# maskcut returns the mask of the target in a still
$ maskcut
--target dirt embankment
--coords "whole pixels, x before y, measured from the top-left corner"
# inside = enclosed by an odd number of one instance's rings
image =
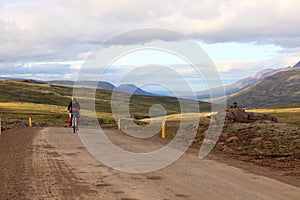
[[[228,157],[235,158],[244,161],[250,161],[258,165],[276,169],[284,170],[287,176],[296,176],[300,178],[300,127],[291,125],[267,122],[256,122],[252,123],[235,123],[226,125],[218,143],[214,151],[216,152],[224,154]]]
[[[221,118],[225,119],[223,130],[213,151],[228,157],[249,162],[249,161],[258,165],[285,171],[285,176],[293,176],[300,177],[300,126],[281,123],[278,123],[277,118],[266,114],[250,112],[246,112],[244,109],[237,106],[237,102],[234,102],[231,107],[210,116],[203,120],[198,131],[197,137],[194,141],[194,146],[200,146],[202,143],[210,123],[214,124]]]
[[[1,124],[1,130],[3,131],[11,129],[22,128],[30,127],[29,126],[29,120],[27,119],[23,119],[9,118],[5,118],[7,119],[2,119]],[[50,126],[50,124],[46,122],[40,123],[33,121],[32,122],[32,126],[37,127],[45,127]]]

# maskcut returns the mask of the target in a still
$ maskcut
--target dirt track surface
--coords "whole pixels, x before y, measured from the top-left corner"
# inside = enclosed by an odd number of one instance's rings
[[[29,129],[23,128],[21,129],[14,129],[5,131],[0,137],[0,199],[20,199],[26,196],[26,195],[30,189],[29,185],[31,184],[30,177],[29,175],[32,173],[31,160],[32,162],[32,145],[35,134],[33,134],[41,129]]]
[[[300,188],[267,177],[251,174],[237,168],[211,160],[201,160],[193,154],[187,153],[172,165],[159,171],[145,174],[131,174],[116,171],[105,166],[91,156],[83,146],[77,134],[72,134],[71,129],[65,128],[27,129],[9,130],[0,137],[1,175],[0,199],[119,199],[123,200],[146,199],[233,199],[299,199],[300,193]],[[122,148],[133,151],[143,150],[147,151],[159,148],[162,144],[156,143],[146,140],[132,138],[108,129],[107,134],[115,144]]]

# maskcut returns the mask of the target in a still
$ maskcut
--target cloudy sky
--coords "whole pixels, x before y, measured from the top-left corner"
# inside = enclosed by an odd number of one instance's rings
[[[126,31],[148,27],[168,29],[176,31],[191,38],[202,47],[214,63],[221,74],[224,83],[230,83],[240,78],[246,77],[264,68],[277,68],[286,67],[294,64],[300,60],[300,17],[298,12],[300,1],[296,0],[206,0],[154,0],[150,1],[136,0],[89,0],[85,1],[75,0],[45,0],[41,1],[29,0],[0,0],[0,76],[11,77],[25,77],[45,80],[56,79],[74,79],[80,67],[96,47],[108,39]],[[153,58],[157,58],[162,64],[175,65],[182,64],[177,60],[160,53],[147,51],[125,57],[114,63],[117,67],[108,71],[105,79],[114,83],[120,71],[125,70],[119,66],[137,66],[147,64],[152,64]],[[111,46],[119,46],[142,45],[157,39],[155,34],[139,34],[117,41]],[[165,40],[176,43],[181,38],[165,36]],[[177,70],[189,71],[182,66]]]

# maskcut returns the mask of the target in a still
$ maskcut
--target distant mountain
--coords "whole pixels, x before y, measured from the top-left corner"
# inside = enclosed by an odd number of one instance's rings
[[[271,75],[278,71],[279,70],[271,69],[265,69],[263,70],[262,70],[249,77],[242,79],[233,84],[228,87],[231,88],[236,88],[240,89],[245,87],[255,82]]]
[[[0,77],[0,80],[22,80],[24,79],[20,79],[9,77]]]
[[[98,89],[113,90],[115,89],[115,86],[112,84],[108,82],[99,81],[77,81],[76,84],[77,86],[88,87],[92,87],[96,85]],[[74,81],[62,80],[56,80],[54,81],[47,81],[47,83],[57,85],[68,86],[72,86],[76,83]]]
[[[108,82],[100,82],[102,81],[98,82],[97,87],[97,88],[102,89],[111,90],[115,89],[115,86],[112,84]]]
[[[295,64],[292,68],[296,68],[300,67],[300,60],[299,62]]]
[[[150,93],[143,90],[136,86],[137,85],[131,84],[122,84],[114,89],[116,90],[114,91],[129,93],[137,94],[141,95],[150,96],[157,96],[156,94]]]
[[[226,96],[234,93],[241,89],[250,85],[255,82],[271,75],[278,71],[279,70],[273,69],[265,69],[263,70],[258,72],[253,75],[246,78],[240,80],[232,84],[224,86]],[[220,97],[224,94],[223,87],[216,87],[218,88],[213,88],[210,90],[201,91],[196,93],[198,100]]]
[[[282,69],[276,73],[261,80],[256,82],[249,86],[244,88],[226,98],[229,105],[234,101],[237,101],[240,106],[246,107],[257,108],[255,107],[275,106],[279,105],[300,104],[300,67],[292,68]]]
[[[77,81],[76,84],[77,86],[88,87],[94,87],[96,84],[98,89],[113,90],[120,92],[131,93],[140,95],[153,96],[158,96],[156,95],[148,92],[141,89],[133,84],[123,84],[117,87],[112,84],[108,82],[98,81],[100,82],[92,81]],[[75,82],[74,81],[60,80],[56,80],[54,81],[47,81],[47,83],[56,85],[69,86],[73,86]]]
[[[41,83],[45,83],[45,82],[41,80],[31,79],[20,78],[8,77],[0,77],[0,80],[4,80],[19,81],[25,81],[32,82]]]

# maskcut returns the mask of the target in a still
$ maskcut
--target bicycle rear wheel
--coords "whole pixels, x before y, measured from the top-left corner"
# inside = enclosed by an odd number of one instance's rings
[[[76,133],[77,127],[77,116],[75,115],[73,115],[72,120],[73,133]]]

